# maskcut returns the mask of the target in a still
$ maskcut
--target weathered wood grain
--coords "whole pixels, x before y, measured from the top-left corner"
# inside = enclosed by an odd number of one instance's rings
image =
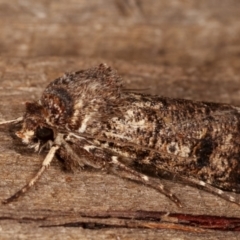
[[[141,88],[149,93],[198,100],[233,103],[240,106],[240,50],[239,46],[240,30],[239,18],[240,10],[238,0],[222,1],[171,1],[108,0],[92,1],[79,0],[61,1],[13,1],[0,0],[0,120],[6,120],[21,116],[24,111],[24,102],[38,99],[46,85],[64,72],[82,69],[104,62],[117,69],[122,76],[127,87],[137,89]],[[127,181],[106,173],[86,170],[72,174],[63,171],[61,163],[55,161],[34,189],[18,201],[9,205],[0,205],[0,234],[2,239],[24,238],[55,239],[63,238],[70,239],[194,239],[239,239],[239,232],[223,232],[191,233],[172,230],[166,230],[119,228],[109,228],[94,230],[79,228],[62,227],[41,228],[43,223],[54,224],[59,223],[63,224],[73,219],[81,221],[81,217],[76,218],[76,212],[119,210],[141,210],[178,212],[194,214],[205,214],[240,217],[240,208],[208,193],[177,183],[166,181],[167,185],[175,191],[184,205],[184,209],[179,209],[164,196],[153,190],[135,183]],[[14,135],[14,127],[0,127],[0,199],[5,199],[25,184],[38,169],[44,156],[36,154],[25,148]]]

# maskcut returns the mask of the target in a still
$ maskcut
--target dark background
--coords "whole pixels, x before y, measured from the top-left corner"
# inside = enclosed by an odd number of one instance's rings
[[[58,1],[40,0],[36,1],[26,0],[0,0],[0,121],[19,117],[24,113],[24,102],[38,99],[46,85],[52,80],[65,72],[87,68],[103,62],[117,69],[127,87],[143,89],[147,92],[160,95],[208,101],[223,102],[240,105],[240,1],[236,0],[190,0],[147,1],[141,0],[102,0],[92,1],[78,0]],[[179,209],[165,197],[151,189],[104,173],[85,171],[74,174],[62,172],[60,163],[54,162],[35,188],[17,202],[7,206],[0,206],[1,232],[9,239],[18,234],[26,238],[35,237],[58,239],[58,237],[112,239],[119,237],[126,239],[171,239],[175,237],[182,239],[224,239],[237,239],[239,234],[228,232],[217,232],[205,234],[192,234],[167,230],[151,230],[111,229],[95,231],[62,227],[47,229],[39,228],[39,223],[20,220],[23,215],[41,217],[44,211],[53,211],[146,210],[179,212],[195,214],[208,214],[240,217],[239,207],[199,190],[173,182],[166,182],[176,193],[184,204],[184,209]],[[0,137],[0,194],[3,199],[15,192],[31,178],[38,168],[44,156],[26,151],[25,147],[15,141],[9,129],[1,126]],[[18,220],[7,220],[3,217],[15,216]]]

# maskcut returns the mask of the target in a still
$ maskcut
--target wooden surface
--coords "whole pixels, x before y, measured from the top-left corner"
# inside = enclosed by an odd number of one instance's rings
[[[38,99],[46,85],[64,72],[87,68],[105,62],[116,69],[122,75],[125,85],[130,88],[139,88],[153,94],[198,100],[224,102],[240,105],[240,47],[239,43],[240,35],[240,1],[159,1],[91,1],[76,0],[66,1],[9,1],[0,0],[0,26],[1,30],[0,43],[0,121],[22,116],[25,102]],[[164,181],[174,191],[184,204],[184,208],[179,209],[165,197],[154,190],[109,174],[87,170],[73,174],[62,171],[61,163],[55,160],[35,188],[18,201],[6,206],[0,204],[0,233],[2,239],[33,239],[149,239],[239,239],[240,233],[234,232],[207,231],[206,233],[198,233],[169,230],[122,228],[85,229],[81,227],[65,227],[64,224],[84,220],[77,213],[88,212],[140,210],[163,211],[236,217],[240,217],[240,208],[217,197],[197,189],[170,181]],[[0,127],[0,195],[2,200],[12,194],[26,183],[38,169],[44,156],[34,153],[26,148],[14,135],[14,127]],[[83,221],[91,221],[89,217]]]

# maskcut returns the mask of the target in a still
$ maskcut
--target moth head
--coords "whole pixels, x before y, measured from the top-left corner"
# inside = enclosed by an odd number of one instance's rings
[[[27,102],[26,105],[26,112],[23,118],[23,121],[21,130],[17,132],[16,133],[17,136],[22,139],[23,143],[25,143],[36,150],[38,150],[41,144],[43,144],[50,140],[53,140],[53,130],[46,122],[44,115],[44,110],[42,106],[39,103],[35,102]]]

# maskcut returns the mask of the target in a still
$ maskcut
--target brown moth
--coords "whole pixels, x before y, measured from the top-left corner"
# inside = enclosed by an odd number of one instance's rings
[[[85,166],[90,166],[97,169],[107,169],[120,176],[149,186],[164,194],[179,206],[182,206],[177,197],[162,184],[159,178],[150,177],[140,170],[150,168],[157,172],[165,172],[171,174],[188,183],[198,186],[229,201],[239,204],[238,200],[225,191],[240,192],[240,108],[225,104],[202,102],[196,102],[188,100],[167,98],[132,92],[123,88],[121,78],[111,68],[103,64],[97,67],[66,74],[50,83],[44,91],[39,101],[27,103],[24,116],[15,120],[0,123],[0,124],[15,123],[21,123],[22,127],[16,134],[26,144],[37,151],[48,148],[48,152],[39,170],[29,183],[11,197],[2,202],[8,203],[16,199],[34,185],[54,158],[55,155],[62,159],[67,169],[73,169]]]

